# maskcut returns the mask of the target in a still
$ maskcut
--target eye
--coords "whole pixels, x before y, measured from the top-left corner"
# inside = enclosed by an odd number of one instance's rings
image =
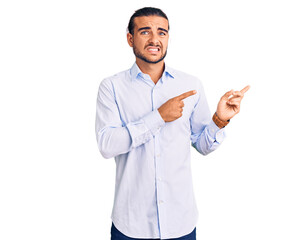
[[[142,31],[141,33],[142,35],[146,35],[150,32],[146,31]]]
[[[164,32],[159,32],[160,37],[161,36],[165,36],[167,34]]]

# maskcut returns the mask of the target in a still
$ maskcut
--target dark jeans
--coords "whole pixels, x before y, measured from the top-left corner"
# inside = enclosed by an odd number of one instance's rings
[[[111,240],[161,240],[159,239],[147,239],[139,238],[141,239],[127,237],[127,236],[123,234],[115,227],[113,223],[112,222],[111,231]],[[196,226],[193,231],[189,234],[181,237],[179,238],[174,238],[168,240],[196,240]]]

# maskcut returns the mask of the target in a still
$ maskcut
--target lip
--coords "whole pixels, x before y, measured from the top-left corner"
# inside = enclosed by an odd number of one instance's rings
[[[160,48],[158,47],[150,46],[145,49],[150,53],[154,54],[158,54],[160,52]]]

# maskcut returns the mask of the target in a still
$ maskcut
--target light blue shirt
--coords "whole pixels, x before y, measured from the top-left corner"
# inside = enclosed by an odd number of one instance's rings
[[[208,105],[202,85],[198,78],[170,68],[166,66],[161,78],[155,85],[148,74],[143,74],[135,63],[132,68],[105,79],[100,84],[97,98],[96,135],[99,149],[103,157],[108,158],[115,157],[116,169],[115,194],[111,218],[117,229],[127,236],[134,238],[177,238],[188,234],[193,231],[197,223],[198,213],[194,196],[191,169],[190,150],[192,145],[201,154],[205,155],[215,150],[223,140],[225,135],[224,129],[219,129],[212,120]],[[197,90],[196,94],[184,99],[183,116],[171,122],[164,122],[157,109],[168,100],[190,90]]]

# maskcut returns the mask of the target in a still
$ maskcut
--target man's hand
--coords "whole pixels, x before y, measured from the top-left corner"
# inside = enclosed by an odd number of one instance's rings
[[[249,90],[250,86],[248,85],[240,91],[234,91],[232,90],[224,94],[221,98],[218,104],[216,113],[219,119],[223,121],[227,121],[234,117],[236,114],[240,112],[240,105],[245,93]]]
[[[192,95],[196,94],[196,90],[192,90],[184,93],[180,95],[170,99],[158,108],[158,110],[161,116],[165,122],[170,122],[175,120],[182,116],[183,109],[184,105],[184,103],[182,100]]]

